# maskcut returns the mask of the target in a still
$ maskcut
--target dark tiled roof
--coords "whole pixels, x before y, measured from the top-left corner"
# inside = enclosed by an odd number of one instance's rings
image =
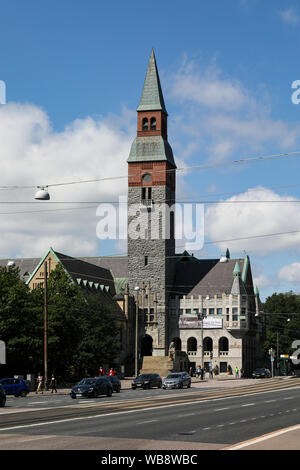
[[[113,278],[111,272],[107,269],[88,262],[59,253],[55,251],[55,253],[65,268],[75,281],[79,279],[90,281],[92,281],[95,283],[99,283],[100,285],[109,286],[111,295],[115,295],[115,288]]]
[[[122,256],[102,257],[83,257],[77,258],[84,261],[109,270],[114,278],[128,278],[128,259],[126,255]]]
[[[223,293],[230,294],[233,281],[233,272],[237,261],[241,271],[243,273],[244,259],[228,259],[227,262],[222,262],[218,259],[207,259],[199,260],[186,257],[176,263],[176,271],[173,289],[173,293],[179,295],[197,296],[202,295],[222,295]],[[254,287],[248,285],[247,291],[249,292]],[[242,293],[246,293],[245,289],[243,284],[243,289]]]
[[[42,259],[40,258],[18,258],[16,259],[11,258],[7,259],[0,259],[0,266],[2,267],[6,267],[9,261],[13,261],[15,265],[15,267],[19,268],[21,278],[22,278],[26,281],[33,272]]]

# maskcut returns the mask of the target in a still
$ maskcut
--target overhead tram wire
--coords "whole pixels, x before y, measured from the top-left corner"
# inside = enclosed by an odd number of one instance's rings
[[[187,171],[196,169],[201,170],[227,166],[244,163],[250,163],[258,161],[276,160],[281,158],[300,157],[300,151],[292,152],[262,156],[251,157],[229,161],[216,163],[205,165],[195,165],[178,168],[176,170],[177,172],[182,171]],[[136,175],[129,175],[125,175],[97,178],[67,182],[46,184],[42,187],[50,187],[65,186],[69,185],[91,183],[96,182],[100,182],[111,181],[121,179],[127,179]],[[32,189],[37,187],[37,185],[0,185],[0,189]],[[175,169],[171,169],[167,170],[155,170],[151,173],[157,174],[158,173],[166,173],[170,172],[174,173]]]

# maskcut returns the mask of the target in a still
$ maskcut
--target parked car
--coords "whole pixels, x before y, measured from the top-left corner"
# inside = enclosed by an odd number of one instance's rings
[[[0,384],[0,407],[4,407],[6,403],[6,394],[4,389]]]
[[[269,378],[271,377],[271,373],[269,369],[263,368],[257,368],[259,369],[255,369],[255,370],[252,374],[252,378]]]
[[[164,389],[171,388],[182,388],[185,386],[190,389],[191,383],[191,378],[189,374],[182,372],[184,373],[173,373],[168,375],[163,381],[163,387]]]
[[[111,383],[107,377],[100,377],[98,378],[84,378],[77,384],[71,389],[70,395],[73,399],[77,398],[81,398],[83,397],[88,398],[92,397],[95,398],[101,395],[106,395],[111,398],[113,392],[113,388]]]
[[[121,389],[121,382],[117,376],[107,376],[108,379],[111,383],[114,391],[118,393],[120,393]]]
[[[30,391],[30,390],[27,384],[24,379],[18,378],[2,378],[4,379],[0,379],[0,385],[4,388],[6,395],[13,395],[17,397],[20,396],[25,398]]]
[[[153,387],[156,387],[161,388],[162,386],[162,380],[160,376],[158,374],[154,373],[155,374],[143,374],[137,377],[132,383],[132,389],[141,388],[145,389],[149,389]]]

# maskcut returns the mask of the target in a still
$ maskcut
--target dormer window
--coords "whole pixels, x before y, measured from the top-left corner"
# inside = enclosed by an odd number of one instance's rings
[[[152,117],[150,123],[150,125],[151,131],[156,130],[156,118],[154,117]]]
[[[143,118],[142,125],[142,130],[144,131],[148,131],[148,118]]]

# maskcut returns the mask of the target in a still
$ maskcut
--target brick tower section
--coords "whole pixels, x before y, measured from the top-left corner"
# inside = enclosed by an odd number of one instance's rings
[[[167,139],[167,117],[160,86],[154,55],[152,52],[141,101],[137,111],[137,136],[132,146],[128,162],[128,273],[130,294],[135,296],[135,290],[137,286],[145,289],[139,293],[138,306],[140,310],[139,321],[139,343],[145,335],[152,337],[152,356],[168,356],[169,343],[168,326],[168,300],[173,280],[173,267],[175,258],[174,213],[171,209],[175,203],[175,178],[176,166],[174,162],[172,150]],[[154,85],[158,88],[160,99],[159,105],[155,99],[151,110],[151,95]],[[153,66],[156,74],[153,80]],[[147,106],[143,106],[146,100],[145,94],[147,98]],[[152,76],[148,78],[151,71]]]

